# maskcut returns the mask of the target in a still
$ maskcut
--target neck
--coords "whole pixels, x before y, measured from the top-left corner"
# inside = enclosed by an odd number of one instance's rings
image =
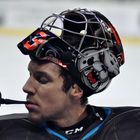
[[[77,123],[83,119],[87,116],[86,107],[87,106],[81,106],[79,107],[75,107],[68,110],[65,110],[64,116],[55,120],[53,120],[53,123],[58,126],[61,127],[68,127],[73,125]]]

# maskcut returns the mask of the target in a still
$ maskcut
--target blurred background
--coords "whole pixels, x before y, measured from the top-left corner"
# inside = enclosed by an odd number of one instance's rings
[[[28,75],[27,67],[29,60],[28,56],[23,56],[18,50],[16,45],[24,38],[33,31],[40,26],[41,22],[48,16],[53,13],[59,13],[64,10],[68,9],[81,8],[85,8],[93,10],[98,10],[108,18],[116,28],[121,38],[124,47],[125,55],[125,64],[121,68],[121,73],[115,78],[113,80],[109,87],[103,92],[99,94],[91,96],[89,99],[89,103],[94,105],[103,106],[140,106],[140,74],[139,76],[140,68],[140,1],[136,0],[130,1],[132,0],[0,0],[0,91],[4,98],[8,98],[20,100],[25,100],[27,95],[22,92],[22,87],[27,79]],[[24,105],[2,105],[0,108],[0,115],[14,113],[27,112]]]

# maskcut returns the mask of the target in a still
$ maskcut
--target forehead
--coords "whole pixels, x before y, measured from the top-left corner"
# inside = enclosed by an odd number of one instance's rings
[[[54,63],[50,62],[43,63],[39,63],[35,61],[31,60],[28,65],[28,70],[31,72],[41,71],[46,72],[60,73],[60,67]]]

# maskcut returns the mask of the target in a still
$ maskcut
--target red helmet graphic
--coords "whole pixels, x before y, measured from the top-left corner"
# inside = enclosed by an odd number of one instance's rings
[[[120,39],[116,30],[110,21],[103,15],[97,11],[92,11],[85,9],[75,9],[71,10],[66,10],[59,14],[53,14],[45,19],[39,28],[21,42],[18,45],[19,49],[21,50],[23,54],[26,54],[38,59],[45,58],[59,65],[68,71],[75,80],[79,86],[85,91],[86,97],[96,93],[103,91],[109,84],[114,77],[119,74],[120,70],[120,66],[124,63],[124,54],[122,45]]]

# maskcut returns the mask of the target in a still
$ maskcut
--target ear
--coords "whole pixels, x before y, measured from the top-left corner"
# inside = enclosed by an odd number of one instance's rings
[[[76,84],[75,83],[72,87],[71,96],[72,96],[76,99],[80,99],[83,95],[83,90]]]

